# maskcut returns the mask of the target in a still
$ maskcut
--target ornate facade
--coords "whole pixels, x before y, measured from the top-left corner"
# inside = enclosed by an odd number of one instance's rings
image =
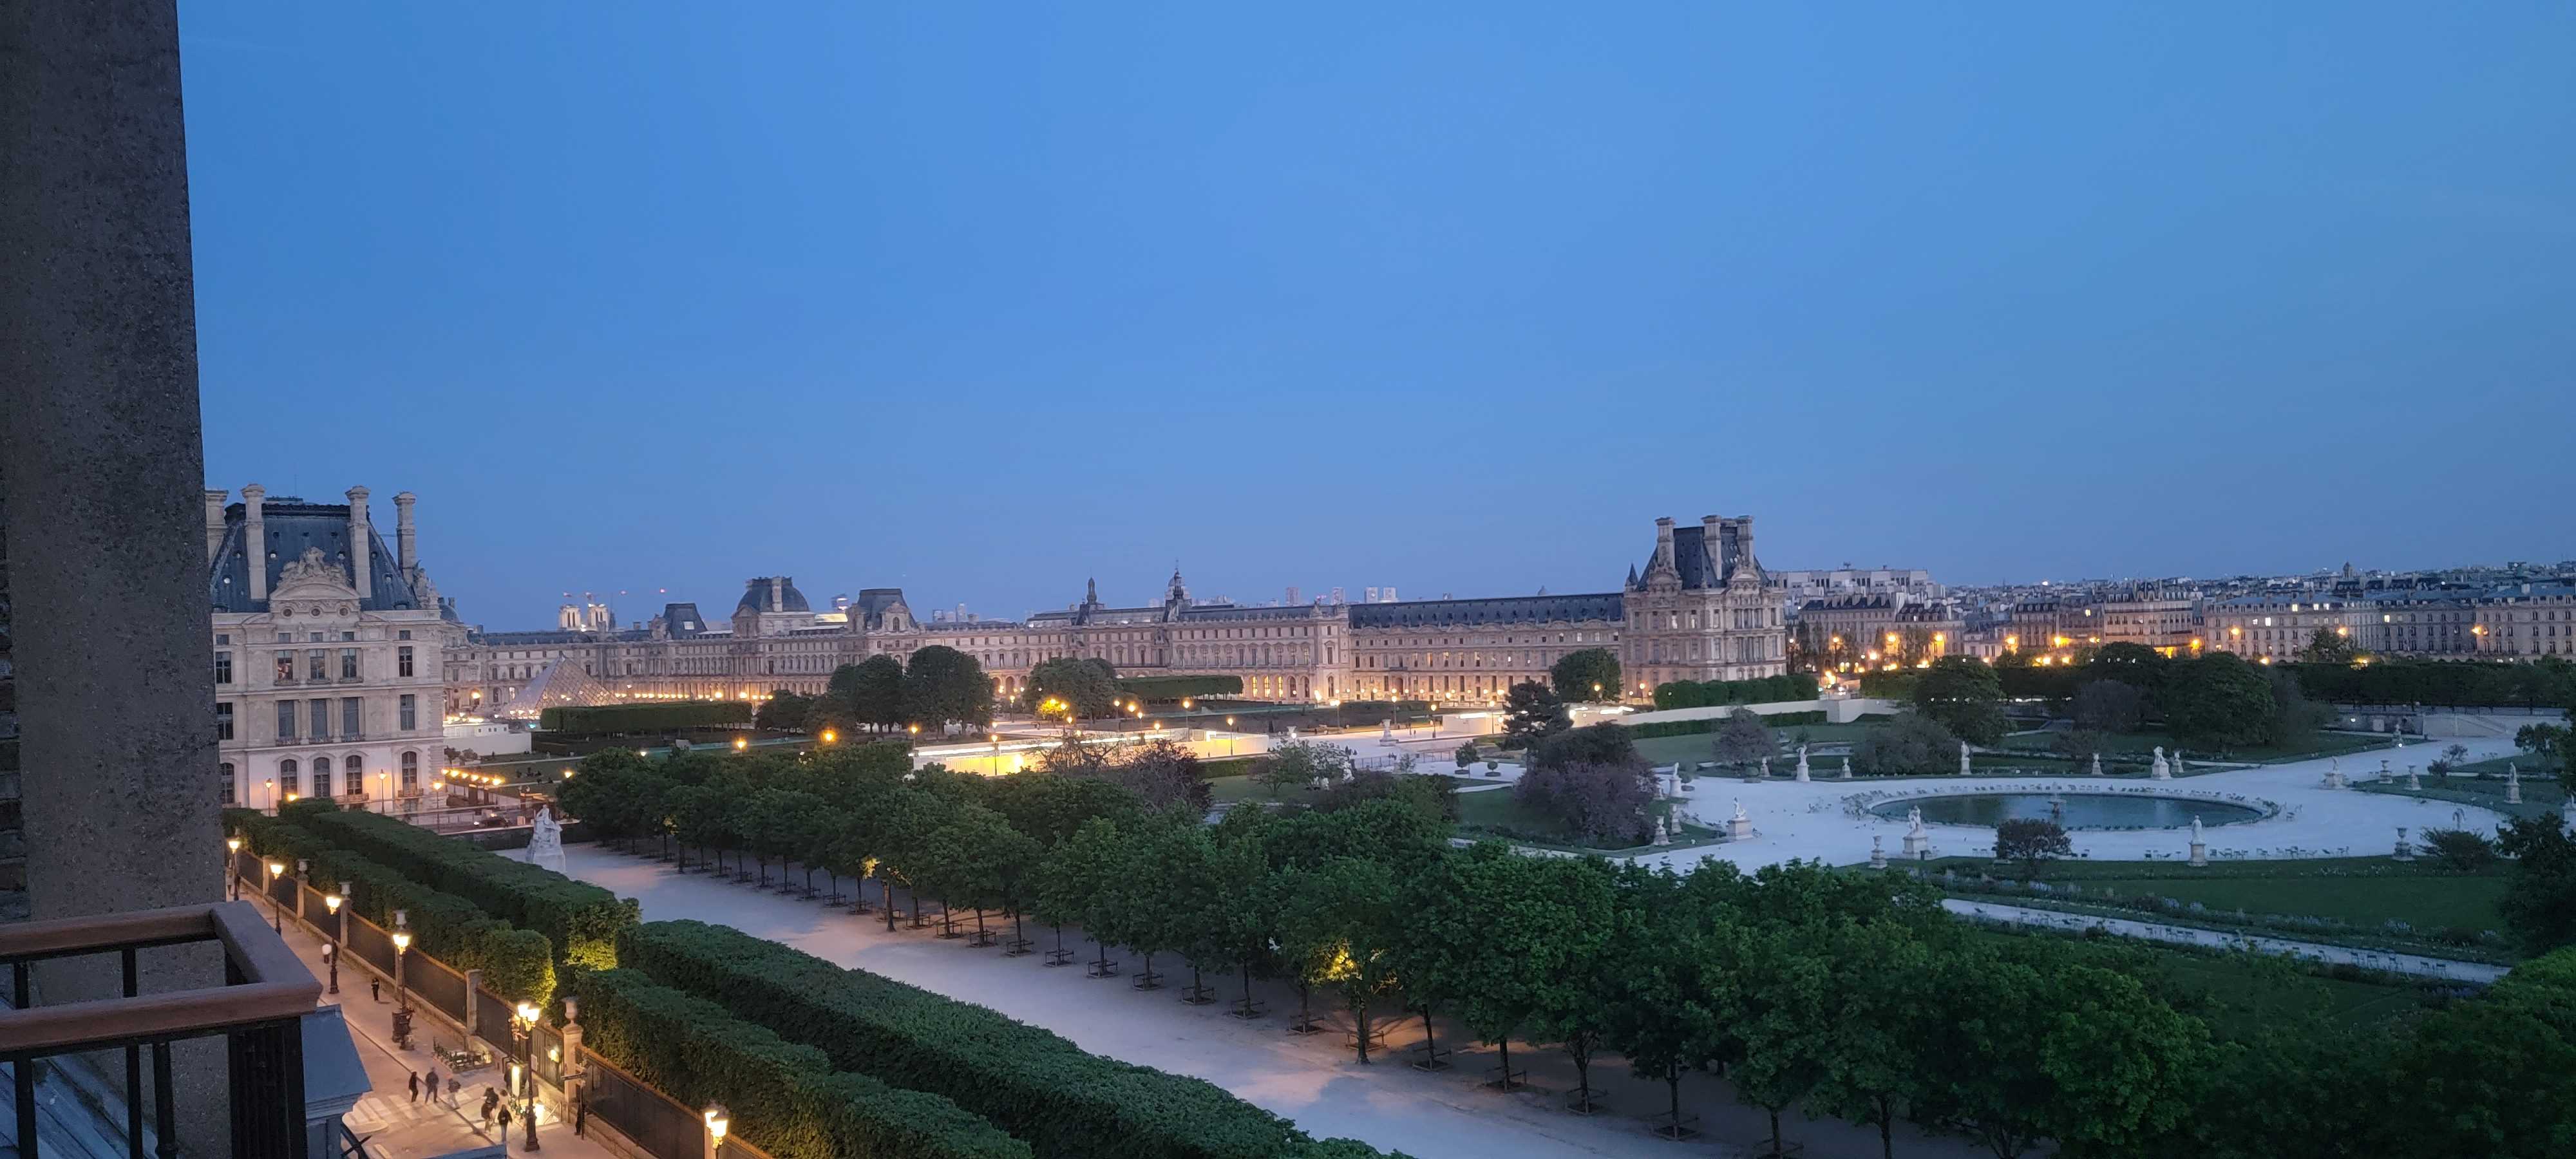
[[[471,633],[447,655],[448,709],[461,714],[505,703],[553,663],[572,665],[616,694],[637,699],[762,698],[775,689],[817,694],[837,667],[884,654],[904,660],[921,647],[944,644],[976,658],[1004,696],[1016,695],[1031,668],[1052,657],[1098,657],[1130,675],[1219,675],[1240,677],[1246,698],[1302,702],[1400,697],[1477,701],[1499,699],[1512,682],[1545,678],[1549,667],[1570,651],[1607,647],[1620,655],[1630,686],[1676,679],[1746,679],[1785,671],[1785,636],[1776,592],[1766,593],[1748,518],[1709,517],[1693,527],[1658,519],[1653,551],[1620,591],[1564,596],[1256,607],[1193,599],[1176,571],[1155,603],[1111,607],[1090,584],[1080,602],[1019,621],[919,621],[898,588],[866,589],[846,607],[816,612],[788,576],[750,579],[729,623],[709,623],[691,603],[672,603],[645,628],[629,630]]]
[[[464,640],[462,627],[443,615],[440,598],[418,559],[411,493],[399,494],[397,544],[391,552],[372,526],[365,487],[350,488],[345,505],[312,504],[295,498],[268,499],[263,486],[244,486],[241,502],[226,505],[228,491],[205,491],[208,578],[222,799],[263,808],[300,796],[418,798],[443,764],[443,654]]]

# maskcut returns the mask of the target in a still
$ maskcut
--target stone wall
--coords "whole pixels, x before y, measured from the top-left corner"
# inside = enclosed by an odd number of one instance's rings
[[[0,921],[21,921],[30,914],[26,886],[25,846],[22,814],[16,696],[10,625],[9,571],[6,538],[7,515],[5,479],[0,479]]]

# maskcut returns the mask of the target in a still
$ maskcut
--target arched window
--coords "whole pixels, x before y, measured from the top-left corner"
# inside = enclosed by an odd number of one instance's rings
[[[399,763],[401,788],[405,793],[415,792],[418,788],[418,770],[419,760],[417,752],[406,751],[400,754]]]
[[[278,765],[278,784],[282,800],[284,794],[300,794],[301,788],[298,763],[294,758],[281,759]]]
[[[235,766],[227,762],[219,765],[221,780],[221,804],[232,805],[236,801]]]
[[[328,798],[333,796],[334,785],[331,759],[326,756],[314,758],[312,762],[313,786],[313,796],[320,798]]]

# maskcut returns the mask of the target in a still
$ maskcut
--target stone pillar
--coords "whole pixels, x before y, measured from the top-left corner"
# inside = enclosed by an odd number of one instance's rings
[[[218,489],[206,489],[204,493],[206,528],[206,544],[207,558],[210,563],[219,551],[225,530],[225,508],[229,495],[229,491]]]
[[[414,518],[415,494],[405,491],[397,494],[393,499],[397,509],[397,565],[406,575],[418,565],[416,550],[416,532]]]
[[[349,505],[348,530],[348,547],[353,585],[362,601],[372,596],[371,558],[371,533],[367,503],[370,492],[365,486],[355,486],[344,492]]]
[[[0,4],[0,274],[0,469],[11,604],[40,611],[10,624],[23,779],[21,804],[28,847],[27,886],[32,917],[43,920],[222,900],[203,529],[203,468],[177,18],[173,0]],[[174,1060],[182,1140],[211,1141],[229,1135],[220,1040],[180,1043]],[[203,943],[142,951],[138,982],[144,994],[222,985],[221,948]],[[112,958],[42,963],[35,976],[44,1005],[115,996],[121,983]],[[122,1082],[121,1054],[97,1056],[111,1082]]]
[[[264,531],[264,510],[265,486],[253,483],[242,488],[245,505],[245,556],[248,574],[249,598],[253,601],[265,601],[268,594],[267,587],[266,562],[268,554]]]

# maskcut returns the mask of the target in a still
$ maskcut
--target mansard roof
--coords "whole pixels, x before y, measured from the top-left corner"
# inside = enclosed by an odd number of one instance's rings
[[[1494,624],[1533,624],[1595,620],[1617,622],[1624,618],[1624,603],[1621,593],[1585,594],[1405,602],[1348,605],[1352,627],[1443,627]]]
[[[325,563],[339,567],[345,582],[350,582],[349,505],[307,503],[292,496],[264,501],[262,513],[263,551],[246,544],[246,509],[237,501],[226,508],[224,537],[209,567],[209,598],[214,612],[253,613],[268,611],[268,601],[250,598],[250,567],[256,563],[265,568],[264,590],[274,592],[287,565],[299,561],[308,549],[318,550]],[[371,594],[358,602],[363,611],[416,610],[422,606],[418,595],[396,564],[393,554],[370,522],[362,549],[367,555]]]

